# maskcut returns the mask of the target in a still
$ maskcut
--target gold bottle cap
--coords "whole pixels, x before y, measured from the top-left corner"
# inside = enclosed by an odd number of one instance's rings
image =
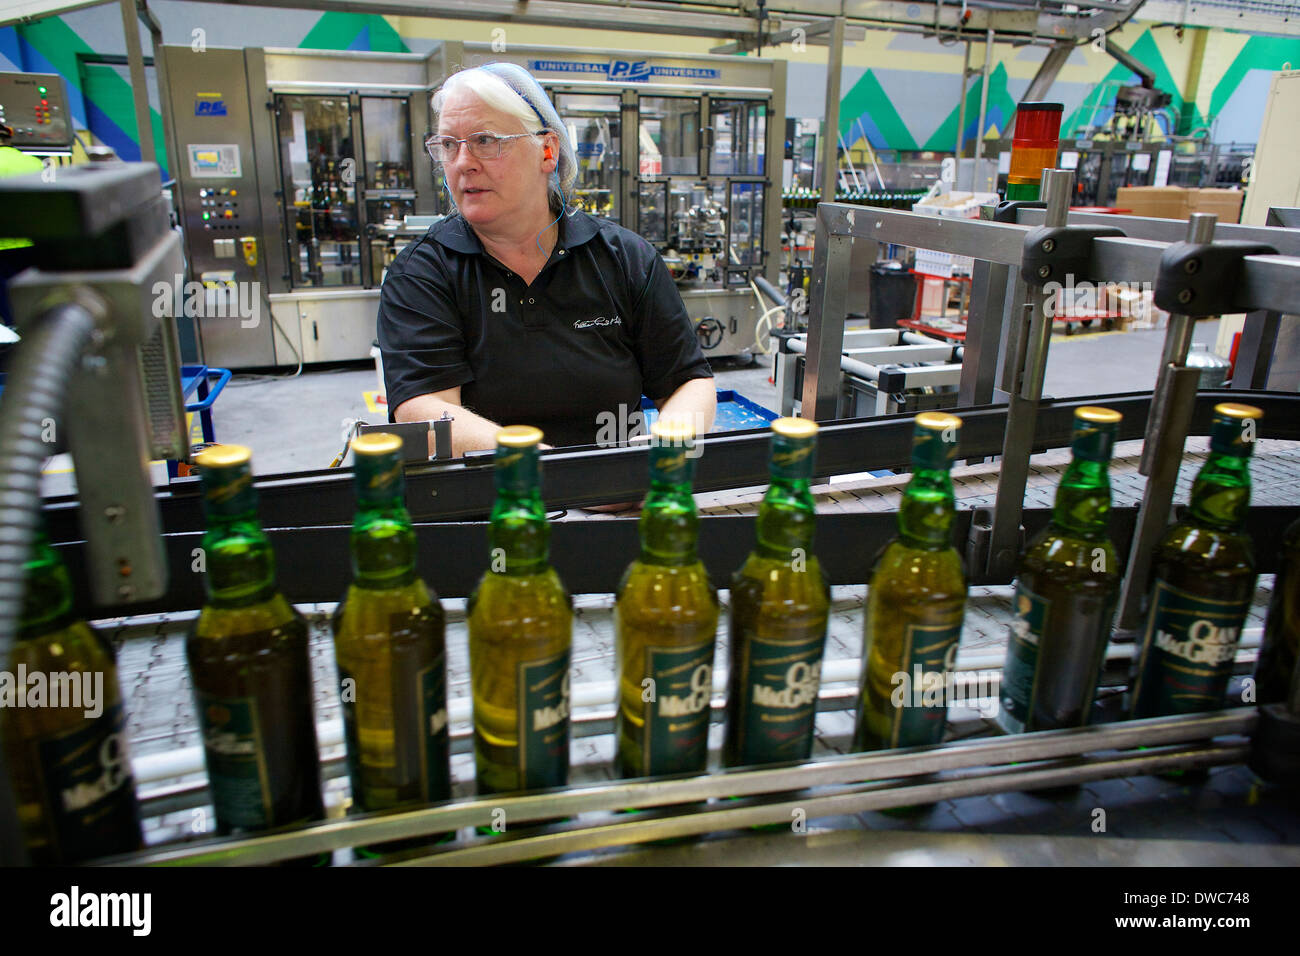
[[[251,449],[245,446],[229,444],[215,446],[205,449],[196,456],[194,463],[201,468],[216,468],[231,467],[246,464],[251,461]]]
[[[1221,403],[1214,407],[1215,414],[1242,420],[1253,419],[1259,419],[1263,417],[1263,411],[1257,407],[1238,403]]]
[[[658,418],[651,426],[651,433],[654,437],[671,442],[683,442],[695,438],[695,430],[692,423],[678,419],[665,420]]]
[[[541,444],[543,437],[543,432],[534,426],[519,425],[505,427],[498,431],[496,437],[497,444],[511,448],[527,448]]]
[[[950,428],[959,429],[962,425],[962,421],[958,416],[940,412],[922,412],[916,416],[914,422],[917,426],[928,429],[942,431]]]
[[[784,437],[795,439],[805,439],[817,434],[819,427],[817,423],[808,419],[793,417],[782,417],[771,422],[771,430]]]
[[[1112,424],[1120,422],[1122,418],[1121,414],[1111,409],[1095,406],[1083,406],[1075,410],[1076,419],[1098,424]]]
[[[363,433],[352,440],[351,447],[355,454],[374,455],[389,454],[402,448],[403,442],[401,438],[391,433],[381,432]]]

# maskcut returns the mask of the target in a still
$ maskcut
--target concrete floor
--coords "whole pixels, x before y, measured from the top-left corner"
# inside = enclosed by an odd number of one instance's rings
[[[385,409],[373,404],[377,381],[373,367],[359,364],[350,368],[305,371],[296,378],[237,375],[212,408],[217,441],[249,445],[254,451],[255,473],[274,474],[326,468],[342,446],[344,429],[355,419],[376,423],[387,421]],[[1165,334],[1161,329],[1053,336],[1044,390],[1049,396],[1064,397],[1111,394],[1149,389],[1154,385]],[[718,389],[732,389],[767,409],[779,410],[770,357],[760,356],[752,366],[741,366],[732,359],[715,362],[715,376]],[[1213,346],[1217,333],[1217,320],[1198,322],[1194,340]]]

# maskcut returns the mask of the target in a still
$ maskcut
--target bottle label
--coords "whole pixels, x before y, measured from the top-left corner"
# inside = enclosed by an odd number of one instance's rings
[[[445,654],[440,654],[432,664],[418,675],[421,702],[420,725],[423,730],[422,765],[421,769],[422,797],[427,802],[450,800],[451,786],[449,759],[449,725],[446,698],[445,669]]]
[[[1015,618],[1010,627],[1007,655],[1001,681],[1000,708],[1011,726],[1025,728],[1028,724],[1037,685],[1037,675],[1040,645],[1050,602],[1031,591],[1018,581],[1015,594]]]
[[[43,798],[60,861],[75,862],[139,849],[141,840],[140,823],[128,750],[123,707],[120,702],[68,733],[35,741],[36,752],[41,771]]]
[[[196,690],[211,792],[217,817],[223,827],[234,829],[257,829],[274,825],[270,786],[256,697],[230,698],[211,695]]]
[[[736,703],[739,732],[735,758],[739,765],[805,760],[810,756],[825,637],[824,630],[817,638],[798,644],[777,644],[750,637],[741,661],[740,698]]]
[[[518,665],[518,751],[520,788],[526,790],[565,786],[567,782],[569,764],[570,652],[567,648],[559,655],[538,661],[522,662]]]
[[[891,698],[893,713],[890,736],[890,748],[937,744],[942,740],[947,712],[948,675],[955,671],[956,654],[962,631],[962,616],[960,611],[954,623],[934,625],[908,624],[905,630],[904,641],[903,672],[907,679],[901,684],[911,691],[905,695],[900,693],[901,687],[897,683]]]
[[[643,705],[644,718],[641,775],[650,776],[680,773],[703,772],[707,761],[713,676],[714,641],[710,641],[694,647],[684,648],[646,647],[646,677],[653,679],[654,699]]]
[[[1222,707],[1243,624],[1250,607],[1250,599],[1226,601],[1203,598],[1156,580],[1144,643],[1144,656],[1136,691],[1135,717],[1145,717],[1216,710]]]

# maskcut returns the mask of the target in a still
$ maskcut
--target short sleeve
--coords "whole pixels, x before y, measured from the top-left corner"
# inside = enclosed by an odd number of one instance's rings
[[[696,378],[712,378],[712,372],[702,351],[693,325],[677,288],[660,256],[647,244],[649,265],[647,278],[633,309],[633,324],[636,354],[642,374],[644,394],[654,401],[667,399],[684,383]]]
[[[377,336],[382,357],[390,422],[396,408],[409,399],[472,382],[474,375],[467,361],[464,328],[449,282],[427,258],[408,257],[402,269],[391,268],[381,288],[377,324]],[[413,273],[422,268],[427,274]]]

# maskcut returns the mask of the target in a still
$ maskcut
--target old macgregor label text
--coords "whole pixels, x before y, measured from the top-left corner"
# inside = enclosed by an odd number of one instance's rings
[[[645,702],[641,775],[648,776],[700,771],[706,760],[712,696],[714,642],[710,641],[695,647],[681,648],[646,647],[647,675],[653,682],[655,700]]]
[[[740,725],[739,756],[741,765],[807,759],[810,754],[825,637],[823,633],[816,638],[799,644],[778,644],[751,637],[743,666],[745,670],[738,683],[743,695],[736,715]]]
[[[540,661],[519,663],[518,681],[519,744],[518,749],[520,788],[527,790],[564,786],[567,781],[569,758],[570,679],[569,672],[570,653],[567,649],[560,654]]]
[[[1149,620],[1146,651],[1137,689],[1136,715],[1142,717],[1213,710],[1222,707],[1235,656],[1242,626],[1251,601],[1220,601],[1201,598],[1157,580]]]

